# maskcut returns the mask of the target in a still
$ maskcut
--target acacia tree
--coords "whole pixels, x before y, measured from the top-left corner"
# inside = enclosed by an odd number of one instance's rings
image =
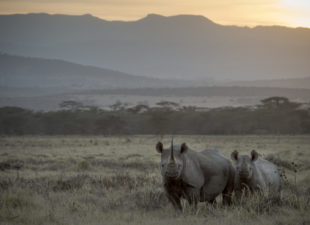
[[[280,109],[278,108],[284,109],[282,108],[290,109],[294,109],[298,108],[301,104],[296,102],[292,102],[287,98],[285,97],[276,96],[272,97],[266,98],[262,100],[261,99],[261,104],[262,102],[264,108],[273,109]]]
[[[83,104],[83,103],[77,101],[71,100],[65,100],[67,101],[63,101],[59,104],[60,108],[62,108],[70,110],[76,110],[80,109],[84,107]]]
[[[117,101],[113,104],[108,107],[110,107],[112,111],[120,111],[125,110],[128,105],[128,103],[124,103],[118,100],[119,101]]]
[[[180,106],[179,104],[171,101],[159,101],[161,102],[156,103],[156,105],[167,111],[178,110],[179,110]]]
[[[133,107],[128,109],[128,111],[134,113],[138,114],[140,113],[147,112],[149,110],[149,106],[144,104],[139,104]]]

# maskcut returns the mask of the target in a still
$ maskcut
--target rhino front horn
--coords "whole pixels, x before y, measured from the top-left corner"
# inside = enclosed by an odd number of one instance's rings
[[[174,152],[173,147],[173,139],[172,137],[171,146],[171,151],[170,162],[174,162],[174,155],[173,150]]]

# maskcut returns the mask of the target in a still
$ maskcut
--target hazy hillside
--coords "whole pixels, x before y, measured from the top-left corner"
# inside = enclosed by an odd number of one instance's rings
[[[208,78],[238,80],[275,79],[305,77],[309,76],[310,66],[309,62],[310,54],[310,29],[302,28],[289,28],[276,26],[270,27],[261,26],[253,28],[229,26],[221,26],[201,16],[187,16],[183,15],[168,17],[152,14],[140,20],[131,22],[109,21],[102,20],[90,15],[76,16],[37,14],[27,15],[6,15],[0,16],[0,50],[10,53],[51,58],[56,58],[122,71],[133,74],[163,78],[208,79]]]
[[[70,91],[107,88],[118,88],[151,87],[170,85],[177,85],[179,81],[170,81],[148,78],[126,74],[116,71],[90,66],[86,66],[67,62],[59,60],[54,60],[38,58],[34,58],[15,56],[4,54],[0,54],[0,85],[2,90],[1,93],[6,92],[8,96],[14,95],[14,92],[19,92],[23,94],[38,92],[44,94],[70,92]]]
[[[228,82],[222,83],[222,85],[229,86],[234,86],[253,87],[270,87],[289,88],[301,88],[310,89],[310,77],[305,77],[303,78],[299,78],[283,79],[263,80],[246,81],[242,81]]]
[[[305,98],[310,100],[310,90],[308,89],[277,88],[261,87],[219,87],[216,86],[212,87],[191,87],[169,88],[149,88],[127,89],[101,90],[92,90],[81,92],[80,93],[88,94],[103,95],[107,94],[114,95],[120,95],[155,96],[176,96],[180,97],[193,96],[203,96],[207,97],[218,96],[243,97],[252,97],[254,96],[264,98],[262,97],[275,96],[285,96],[291,98],[299,98],[297,97]]]

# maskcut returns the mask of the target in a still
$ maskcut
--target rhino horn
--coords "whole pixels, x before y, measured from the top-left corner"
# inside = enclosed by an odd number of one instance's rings
[[[174,159],[173,146],[173,139],[172,137],[171,145],[171,149],[170,162],[173,162],[174,164]]]

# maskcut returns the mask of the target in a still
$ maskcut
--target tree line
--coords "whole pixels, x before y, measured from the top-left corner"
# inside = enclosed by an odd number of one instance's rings
[[[59,105],[63,108],[57,111],[41,112],[37,112],[17,107],[4,107],[0,108],[0,135],[114,135],[137,134],[193,134],[208,135],[255,134],[310,134],[310,109],[309,105],[293,102],[284,97],[271,97],[262,100],[260,104],[254,107],[225,107],[210,109],[202,109],[192,106],[182,107],[178,103],[165,101],[159,102],[156,106],[152,107],[142,104],[130,107],[120,102],[111,105],[110,110],[104,110],[97,107],[87,107],[75,101],[64,101]]]

